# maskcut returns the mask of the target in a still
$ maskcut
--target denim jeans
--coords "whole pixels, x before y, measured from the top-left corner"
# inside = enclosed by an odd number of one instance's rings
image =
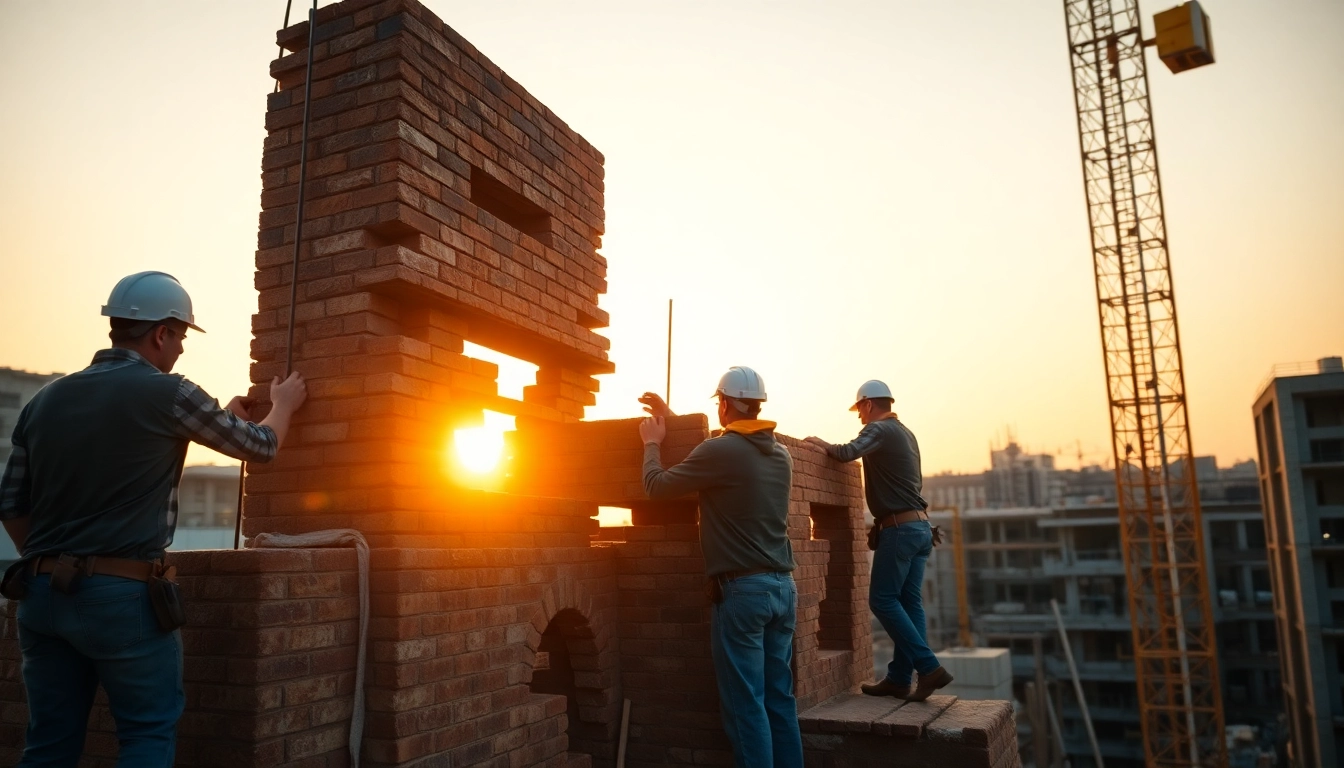
[[[790,573],[761,573],[732,580],[723,586],[724,600],[713,608],[711,627],[711,648],[719,692],[724,726],[732,746],[736,768],[757,768],[764,766],[799,768],[803,765],[801,739],[793,690],[792,645],[796,622],[797,589]]]
[[[895,644],[894,656],[888,667],[887,679],[898,685],[910,685],[913,670],[925,676],[938,668],[939,663],[927,643],[927,628],[921,593],[926,561],[932,550],[932,534],[930,524],[925,520],[885,528],[881,531],[878,548],[874,556],[869,593],[869,606]]]
[[[174,759],[176,727],[184,706],[181,633],[159,630],[144,582],[99,575],[84,578],[73,595],[51,589],[49,575],[40,575],[26,579],[27,593],[17,612],[23,676],[30,712],[25,751],[19,768],[63,768],[76,765],[82,753],[91,706],[99,683],[106,692],[119,743],[118,768],[171,768]]]

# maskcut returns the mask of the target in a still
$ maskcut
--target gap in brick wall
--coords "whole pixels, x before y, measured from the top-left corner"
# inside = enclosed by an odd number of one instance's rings
[[[545,210],[524,196],[514,191],[479,168],[472,167],[470,176],[471,202],[492,215],[547,246],[552,246],[551,217]]]
[[[451,473],[457,485],[482,490],[496,490],[502,481],[501,468],[505,445],[504,434],[515,429],[515,417],[485,409],[482,413],[483,419],[480,426],[458,429],[453,432],[450,461]]]
[[[630,508],[606,506],[599,506],[597,518],[600,526],[607,527],[623,527],[632,525],[633,512]]]
[[[841,556],[850,544],[849,509],[843,506],[814,503],[809,503],[809,514],[812,540],[829,540],[831,545],[824,585],[825,589],[821,602],[818,635],[818,647],[823,650],[847,650],[852,617],[846,613],[846,595],[849,576],[841,567]]]
[[[539,366],[481,345],[470,342],[464,342],[464,354],[468,357],[492,363],[498,366],[497,391],[500,396],[515,400],[522,400],[525,387],[535,385]]]

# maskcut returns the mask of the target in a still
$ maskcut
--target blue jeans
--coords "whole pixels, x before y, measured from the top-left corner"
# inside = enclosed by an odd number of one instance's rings
[[[869,607],[895,644],[894,656],[888,667],[887,679],[898,685],[911,685],[913,670],[927,676],[939,667],[937,659],[928,646],[926,622],[921,593],[926,561],[932,550],[932,534],[930,524],[925,520],[885,528],[881,531],[878,548],[874,556],[869,593]]]
[[[723,585],[724,601],[714,606],[711,624],[711,649],[718,686],[724,726],[732,746],[736,768],[768,766],[779,768],[800,768],[803,764],[802,745],[793,690],[792,645],[796,622],[797,590],[790,573],[762,573],[735,579]]]
[[[70,596],[50,588],[50,576],[40,575],[26,579],[27,595],[18,604],[18,632],[23,661],[22,670],[30,711],[25,750],[19,768],[63,768],[76,765],[82,753],[91,706],[99,683],[106,692],[119,743],[118,768],[171,768],[174,759],[176,726],[184,707],[181,633],[159,630],[144,583],[112,576],[86,576]]]

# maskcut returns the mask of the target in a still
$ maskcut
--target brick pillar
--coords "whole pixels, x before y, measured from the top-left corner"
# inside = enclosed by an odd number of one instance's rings
[[[445,470],[453,429],[479,424],[483,408],[553,422],[579,421],[599,384],[593,375],[612,371],[607,340],[593,331],[608,320],[596,302],[605,288],[605,259],[598,253],[604,228],[602,155],[459,35],[413,0],[345,0],[317,11],[303,236],[297,275],[292,269],[308,34],[307,22],[280,31],[278,42],[292,52],[271,65],[281,89],[268,97],[256,285],[260,294],[252,347],[254,395],[284,369],[292,281],[297,280],[293,364],[309,381],[310,398],[277,462],[249,467],[244,533],[354,527],[383,544],[456,545],[482,526],[452,512],[464,500]],[[497,395],[495,365],[463,355],[466,340],[539,364],[538,380],[520,403]]]

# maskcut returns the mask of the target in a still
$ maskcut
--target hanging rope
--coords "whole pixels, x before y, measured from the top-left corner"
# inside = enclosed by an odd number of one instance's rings
[[[296,535],[261,533],[249,540],[249,548],[303,548],[353,546],[356,550],[358,571],[359,613],[359,632],[353,709],[348,744],[352,768],[359,768],[359,761],[365,717],[365,670],[369,609],[369,549],[366,541],[360,532],[352,529],[335,529]]]

